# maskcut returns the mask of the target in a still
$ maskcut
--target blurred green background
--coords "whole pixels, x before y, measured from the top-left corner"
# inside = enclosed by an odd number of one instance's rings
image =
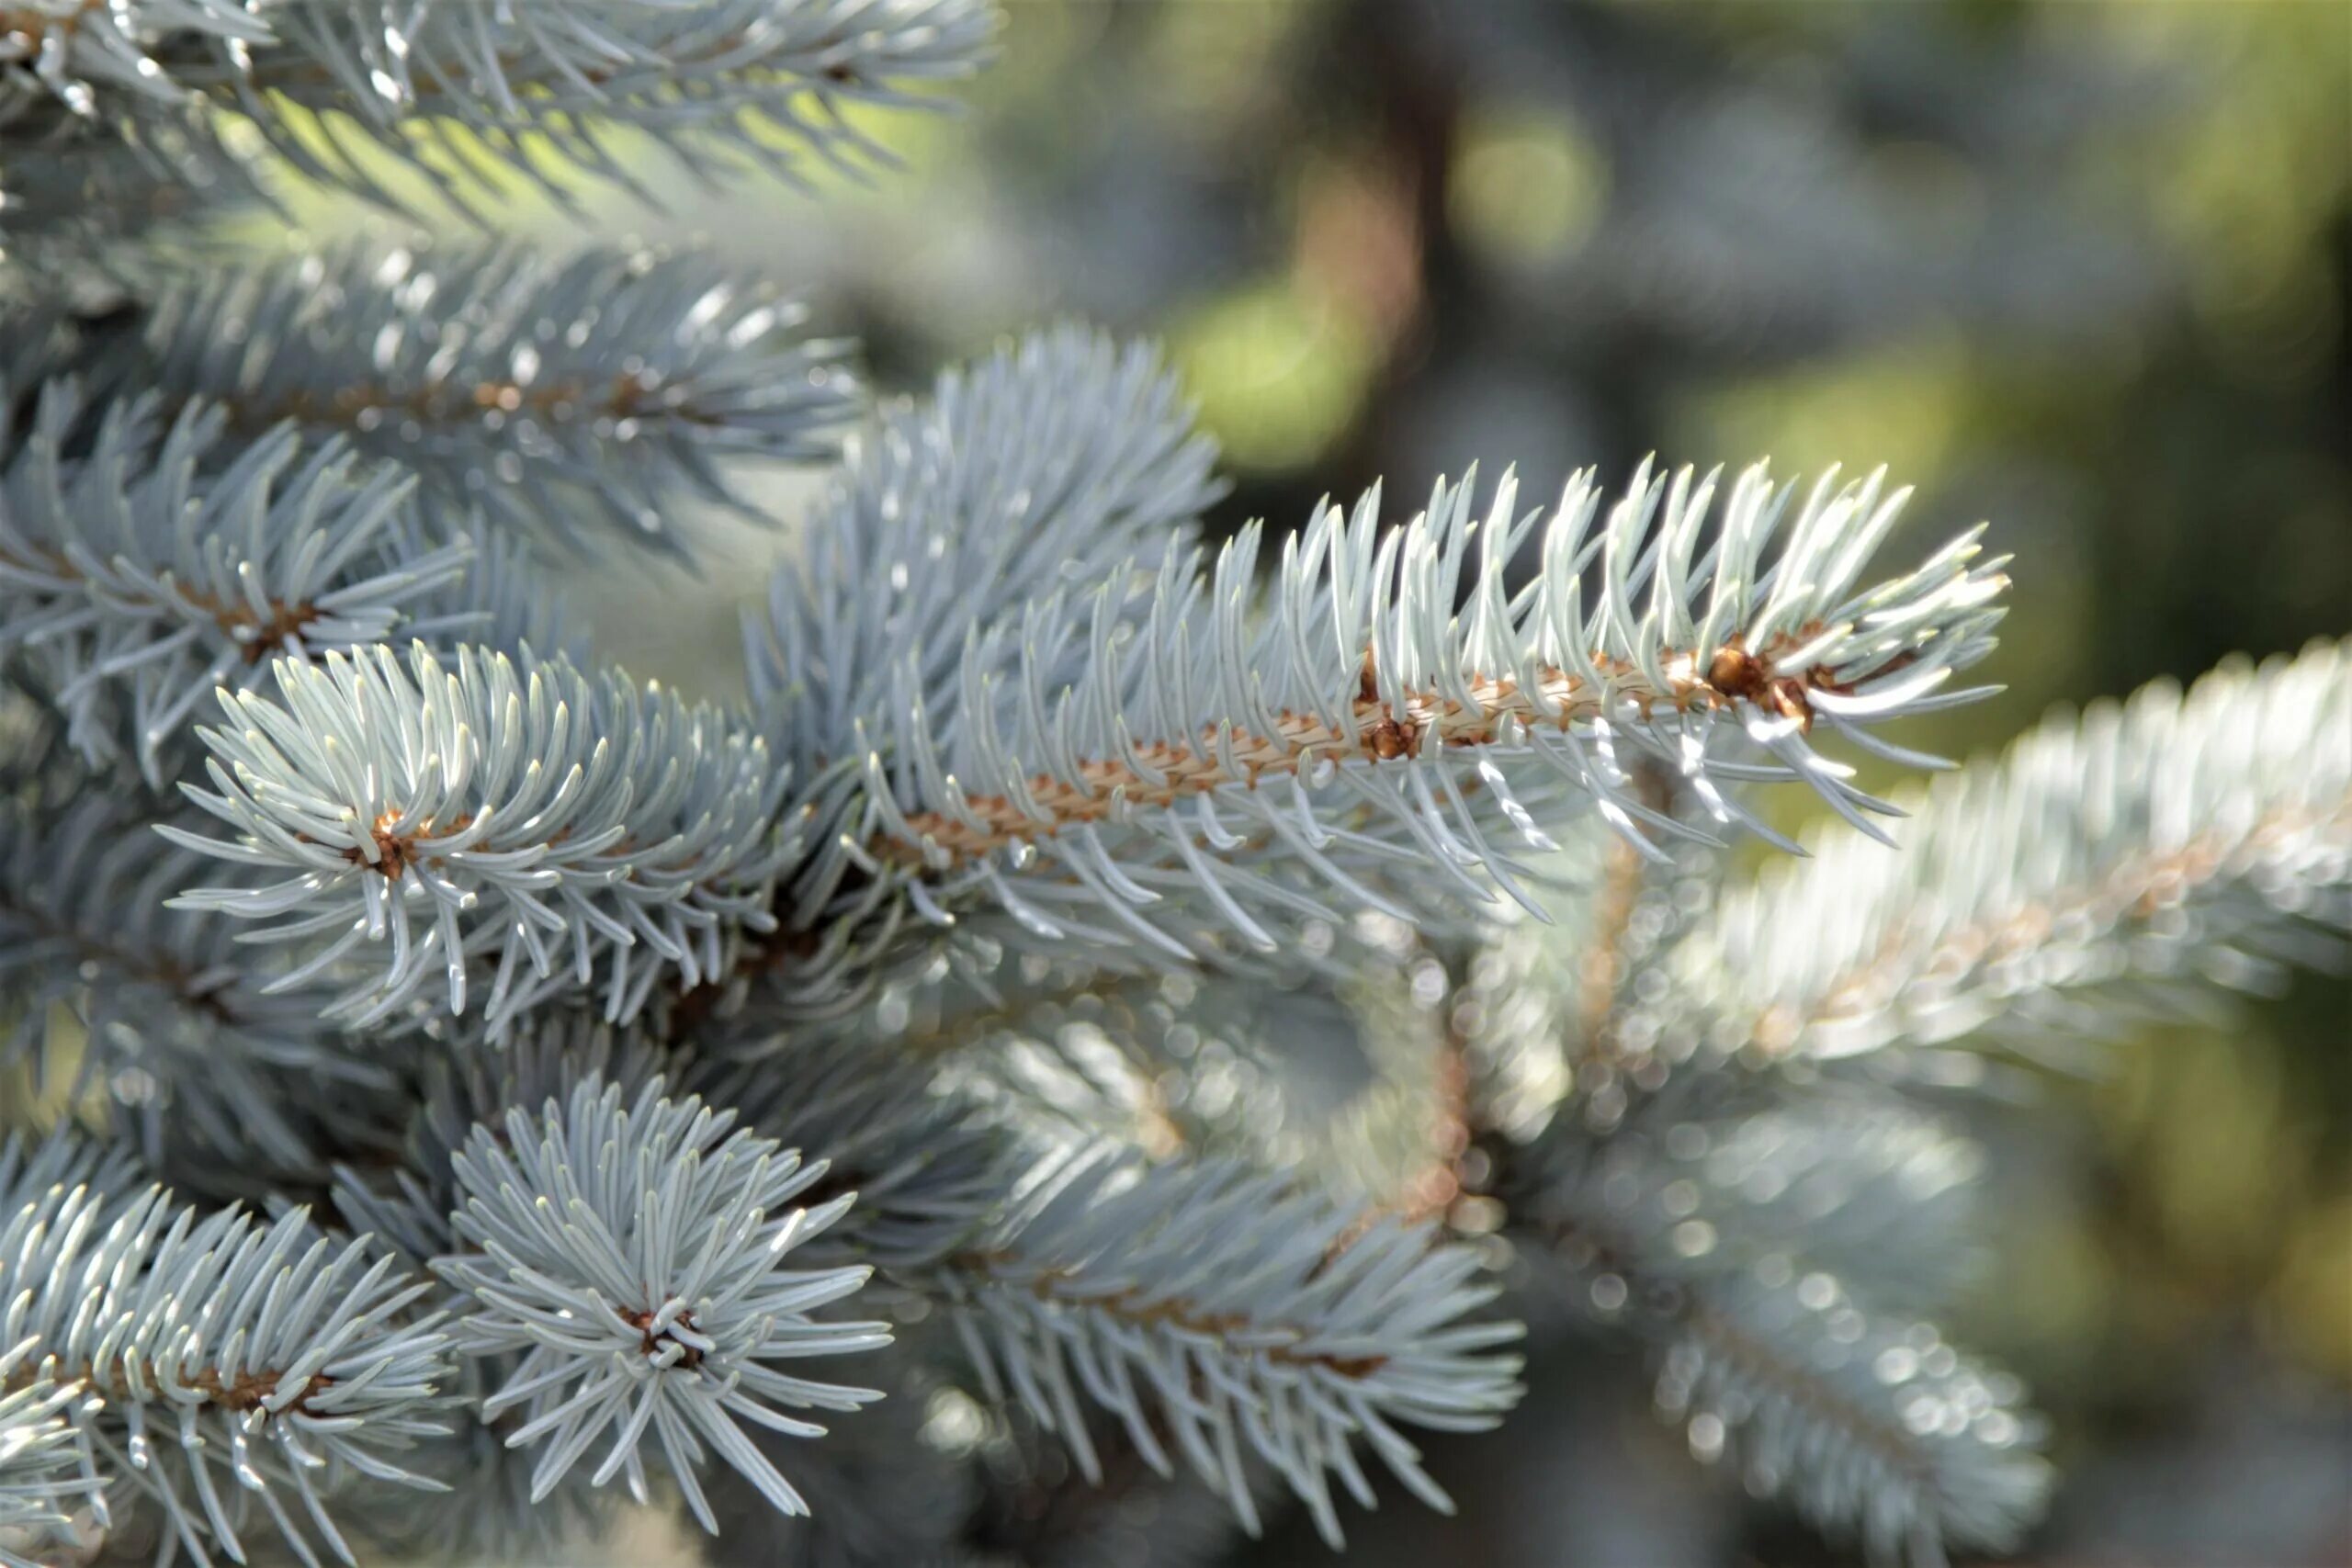
[[[1314,500],[1384,479],[1399,515],[1442,474],[1512,463],[1541,491],[1587,462],[1620,475],[1640,458],[1889,466],[1918,489],[1914,539],[1987,517],[2018,581],[1992,701],[1928,738],[1960,752],[1994,746],[2047,709],[2352,630],[2352,4],[2270,0],[1577,5],[1564,0],[1013,0],[1001,58],[956,117],[875,122],[903,167],[863,184],[811,167],[816,199],[776,184],[682,196],[669,215],[604,202],[583,228],[550,211],[526,220],[554,243],[599,230],[707,243],[808,296],[820,325],[861,337],[876,382],[903,389],[1017,327],[1068,315],[1162,336],[1230,460],[1225,520],[1302,521]],[[2292,1567],[2352,1562],[2352,987],[2309,978],[2284,997],[2123,1041],[2105,1077],[2052,1084],[1994,1122],[1993,1273],[1958,1326],[2037,1385],[2068,1481],[2026,1562]],[[1441,1447],[1431,1467],[1464,1504],[1458,1521],[1398,1511],[1352,1529],[1364,1563],[1603,1564],[1846,1561],[1687,1461],[1649,1416],[1638,1362],[1585,1349],[1540,1362],[1529,1406],[1498,1436]],[[602,637],[641,671],[722,691],[752,571],[577,586]],[[1248,1562],[1320,1561],[1304,1529],[1281,1529]],[[384,220],[322,201],[301,209],[312,228],[384,227]],[[768,493],[788,515],[809,481],[785,479]],[[780,543],[746,533],[745,566]]]

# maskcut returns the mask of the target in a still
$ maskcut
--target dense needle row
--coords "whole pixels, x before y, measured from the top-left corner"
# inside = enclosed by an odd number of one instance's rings
[[[1899,1089],[1994,1043],[2077,1040],[2135,1006],[2336,953],[2352,874],[2352,687],[2341,645],[2064,720],[1921,793],[1878,797],[1861,768],[1939,768],[1884,727],[1977,696],[2006,580],[1973,534],[1915,552],[1886,479],[1642,468],[1613,494],[1589,471],[1544,495],[1467,475],[1401,517],[1380,492],[1211,543],[1216,453],[1153,352],[1070,326],[1024,337],[865,417],[845,344],[804,337],[798,307],[694,252],[362,249],[188,275],[172,238],[187,211],[273,197],[256,138],[298,172],[386,201],[481,208],[482,179],[645,187],[613,130],[648,135],[695,174],[873,161],[859,117],[977,64],[995,18],[974,0],[587,0],[560,7],[379,0],[30,0],[0,18],[0,1045],[72,1122],[0,1145],[0,1563],[150,1529],[160,1560],[240,1561],[273,1536],[302,1561],[558,1550],[618,1492],[832,1559],[962,1561],[971,1517],[1061,1517],[1058,1449],[1106,1510],[1145,1499],[1170,1549],[1258,1527],[1286,1491],[1329,1540],[1389,1482],[1445,1508],[1420,1443],[1497,1426],[1519,1397],[1521,1317],[1633,1334],[1695,1452],[1891,1561],[2014,1542],[2051,1479],[2017,1380],[1950,1345],[1928,1318],[1969,1260],[1975,1145]],[[705,564],[693,505],[737,507],[741,464],[831,460],[833,475],[745,634],[746,705],[707,705],[605,667],[554,611],[544,572],[577,558]],[[1794,783],[1842,820],[1804,847],[1771,828],[1763,792]],[[1813,859],[1735,888],[1718,850],[1742,831]]]

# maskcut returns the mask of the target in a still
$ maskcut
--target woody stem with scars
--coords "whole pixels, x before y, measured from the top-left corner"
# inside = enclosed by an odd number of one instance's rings
[[[1736,637],[1706,654],[1680,651],[1667,657],[1668,685],[1653,690],[1636,667],[1603,653],[1591,660],[1610,683],[1598,690],[1580,676],[1553,665],[1544,667],[1533,694],[1510,677],[1472,676],[1469,705],[1433,691],[1411,691],[1399,705],[1379,697],[1368,652],[1349,733],[1313,715],[1283,709],[1270,735],[1233,729],[1227,748],[1216,730],[1204,731],[1197,746],[1154,741],[1140,748],[1146,769],[1114,758],[1085,761],[1080,785],[1040,773],[1030,781],[1030,791],[1049,819],[1042,821],[1006,795],[966,795],[963,813],[930,810],[905,814],[915,839],[883,834],[871,846],[880,859],[943,870],[1018,841],[1057,835],[1063,828],[1116,818],[1128,809],[1166,805],[1232,785],[1254,787],[1262,778],[1303,773],[1324,757],[1382,762],[1423,756],[1434,741],[1447,750],[1484,747],[1507,739],[1517,727],[1567,728],[1627,708],[1645,717],[1655,709],[1720,711],[1740,702],[1763,706],[1809,729],[1814,691],[1846,692],[1823,668],[1794,677],[1776,671],[1775,658],[1815,639],[1825,628],[1815,622],[1776,637],[1762,653],[1751,653]],[[1873,673],[1887,675],[1909,661],[1899,656]]]

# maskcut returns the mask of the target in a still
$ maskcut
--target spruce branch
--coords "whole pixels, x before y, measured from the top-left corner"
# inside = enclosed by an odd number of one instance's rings
[[[1490,1427],[1517,1399],[1519,1358],[1498,1349],[1521,1335],[1518,1324],[1464,1320],[1497,1292],[1472,1279],[1480,1266],[1474,1251],[1435,1243],[1429,1230],[1384,1221],[1364,1229],[1348,1204],[1227,1161],[1146,1168],[1116,1157],[1073,1156],[1047,1168],[985,1246],[954,1261],[937,1279],[992,1397],[1014,1393],[1039,1423],[1061,1437],[1090,1480],[1102,1474],[1084,1412],[1089,1403],[1113,1415],[1152,1468],[1172,1475],[1171,1446],[1256,1533],[1260,1515],[1245,1471],[1245,1450],[1273,1467],[1306,1504],[1327,1540],[1340,1543],[1331,1478],[1365,1507],[1375,1499],[1351,1447],[1361,1438],[1415,1495],[1444,1512],[1452,1507],[1397,1426],[1464,1432]]]
[[[1977,762],[1907,800],[1916,823],[1903,853],[1890,856],[1848,834],[1817,838],[1813,859],[1727,898],[1671,953],[1657,1027],[1773,1058],[1836,1059],[1982,1036],[2032,1046],[2107,1033],[2132,1016],[2134,998],[2177,1007],[2211,987],[2266,988],[2292,965],[2339,962],[2352,918],[2352,646],[2337,642],[2256,666],[2227,664],[2183,691],[2158,682],[2122,703],[2052,718],[1995,761]]]
[[[1927,768],[1880,726],[1981,695],[1951,689],[1990,649],[2004,581],[1971,535],[1881,578],[1905,491],[1643,467],[1618,497],[1580,474],[1551,506],[1465,478],[1390,528],[1379,495],[1216,542],[1214,450],[1153,351],[1069,327],[1014,342],[864,425],[745,638],[750,711],[693,705],[565,648],[538,573],[629,543],[694,563],[700,505],[757,511],[734,485],[744,464],[830,459],[860,392],[796,307],[705,255],[476,244],[225,265],[189,247],[280,164],[397,209],[417,192],[476,219],[514,192],[662,194],[646,142],[699,179],[865,170],[881,111],[931,107],[989,51],[987,0],[0,0],[0,1058],[115,1136],[0,1140],[0,1566],[46,1561],[136,1504],[161,1515],[164,1560],[369,1555],[505,1556],[674,1483],[696,1520],[779,1561],[1193,1560],[1291,1493],[1336,1545],[1342,1493],[1371,1506],[1374,1466],[1444,1509],[1409,1430],[1483,1431],[1518,1401],[1521,1327],[1486,1315],[1498,1297],[1631,1331],[1662,1363],[1657,1399],[1701,1455],[1909,1568],[2016,1540],[2050,1481],[2021,1388],[1925,1323],[1972,1260],[1976,1145],[1889,1087],[1984,1067],[1954,1041],[2061,1039],[2339,956],[2352,919],[2352,642],[2134,698],[1894,802],[1860,789],[1852,754]],[[1748,786],[1798,782],[1849,825],[1810,864],[1723,897],[1724,829],[1773,834]],[[888,1349],[865,1389],[807,1374],[799,1360]],[[1919,842],[1893,863],[1858,846],[1907,806]],[[297,1202],[316,1193],[362,1236],[322,1234]]]
[[[174,903],[244,920],[274,920],[248,939],[320,944],[297,973],[382,953],[330,1012],[356,1027],[393,1017],[444,976],[449,1013],[477,1009],[493,1033],[503,1033],[530,1009],[570,991],[595,989],[607,1021],[627,1022],[667,971],[692,986],[718,972],[729,931],[773,929],[767,894],[796,848],[777,819],[787,776],[770,763],[764,744],[721,713],[611,671],[588,677],[564,660],[461,649],[448,664],[419,643],[405,662],[384,646],[273,667],[279,696],[222,692],[226,726],[201,728],[213,790],[186,785],[189,798],[232,830],[225,840],[164,825],[175,843],[280,880],[193,888]]]
[[[128,749],[152,785],[164,781],[188,716],[209,693],[251,682],[267,659],[369,646],[395,636],[499,643],[560,633],[545,609],[534,605],[501,553],[476,536],[427,530],[401,511],[411,482],[392,465],[362,463],[346,445],[332,440],[307,449],[293,429],[278,426],[237,442],[226,439],[222,410],[190,404],[164,428],[152,396],[106,402],[83,453],[74,433],[91,408],[69,379],[43,384],[28,427],[17,438],[0,402],[0,652],[23,656],[68,718],[68,738],[95,764]]]
[[[467,186],[510,174],[566,202],[574,174],[617,185],[659,206],[658,191],[631,175],[610,143],[616,129],[649,135],[703,184],[760,169],[795,179],[797,151],[846,171],[891,158],[852,121],[856,107],[938,108],[942,102],[923,89],[970,75],[987,56],[996,14],[983,0],[729,0],[686,7],[627,0],[586,0],[554,11],[386,0],[279,5],[267,12],[278,46],[242,57],[222,50],[190,82],[254,120],[272,146],[307,175],[397,206],[372,174],[362,147],[390,152],[427,177],[439,197],[469,213]],[[288,108],[305,110],[328,132],[322,146]]]
[[[1949,1139],[1855,1136],[1841,1120],[1809,1125],[1793,1107],[1775,1128],[1743,1118],[1714,1123],[1674,1120],[1683,1108],[1651,1108],[1634,1132],[1599,1139],[1555,1134],[1515,1154],[1508,1180],[1512,1224],[1540,1260],[1534,1291],[1604,1327],[1630,1330],[1658,1352],[1660,1414],[1685,1425],[1695,1458],[1735,1461],[1756,1495],[1783,1498],[1826,1533],[1859,1536],[1872,1562],[1941,1568],[1947,1545],[2005,1551],[2041,1510],[2052,1473],[2037,1450],[2041,1428],[2015,1377],[1961,1355],[1931,1324],[1880,1309],[1831,1259],[1915,1295],[1925,1279],[1902,1280],[1905,1259],[1922,1256],[1929,1271],[1950,1272],[1953,1242],[1948,1226],[1928,1224],[1956,1185]]]
[[[1662,1413],[1683,1419],[1698,1457],[1731,1456],[1758,1489],[1785,1495],[1818,1529],[1858,1535],[1873,1561],[1941,1568],[1947,1544],[2004,1551],[2042,1508],[2051,1481],[2049,1467],[2031,1449],[2040,1423],[2014,1407],[2020,1387],[2013,1377],[1961,1354],[1928,1325],[1874,1314],[1825,1273],[1790,1279],[1766,1272],[1735,1280],[1680,1306],[1681,1334],[1666,1358],[1657,1397]]]
[[[1001,906],[1030,943],[1124,946],[1188,963],[1235,944],[1266,953],[1283,946],[1261,916],[1345,921],[1338,902],[1424,922],[1502,888],[1531,907],[1520,849],[1553,847],[1545,827],[1590,804],[1625,831],[1673,825],[1640,805],[1629,770],[1637,755],[1657,757],[1723,822],[1772,836],[1723,786],[1758,778],[1803,780],[1852,822],[1883,807],[1810,744],[1817,730],[1882,751],[1864,726],[1977,695],[1939,689],[1988,649],[2002,579],[1964,536],[1910,573],[1858,590],[1859,578],[1902,503],[1876,477],[1839,489],[1825,478],[1800,510],[1758,467],[1739,478],[1705,550],[1716,477],[1641,475],[1605,518],[1590,476],[1579,476],[1554,512],[1518,513],[1515,483],[1499,485],[1483,525],[1472,512],[1473,483],[1438,488],[1425,513],[1383,536],[1376,490],[1347,514],[1331,507],[1284,546],[1271,584],[1255,583],[1261,532],[1253,526],[1219,552],[1211,574],[1171,554],[1145,588],[1131,574],[1008,610],[974,632],[960,665],[960,700],[942,714],[907,690],[872,716],[864,784],[838,843],[937,921],[975,902]],[[1532,542],[1542,555],[1538,577],[1515,593],[1503,581],[1509,561]]]
[[[939,107],[925,88],[970,74],[987,55],[995,13],[980,0],[725,0],[685,7],[655,0],[575,0],[560,7],[400,0],[33,0],[0,12],[0,104],[42,91],[104,124],[142,120],[202,106],[247,118],[271,147],[304,175],[396,208],[401,204],[378,176],[389,161],[421,174],[437,197],[470,217],[501,177],[518,177],[570,205],[580,175],[655,199],[611,145],[616,130],[649,135],[699,180],[764,168],[793,179],[798,152],[847,170],[889,158],[851,118],[854,109]]]
[[[634,1496],[647,1498],[644,1440],[650,1431],[695,1518],[715,1534],[718,1527],[695,1475],[707,1447],[750,1481],[780,1513],[805,1513],[803,1499],[747,1436],[744,1422],[791,1437],[820,1437],[825,1429],[786,1410],[854,1411],[878,1393],[786,1375],[774,1362],[873,1349],[890,1341],[887,1325],[816,1319],[810,1313],[855,1292],[869,1274],[863,1267],[805,1270],[782,1266],[790,1251],[833,1224],[853,1201],[847,1193],[812,1209],[786,1207],[824,1172],[749,1132],[730,1132],[733,1115],[664,1097],[658,1078],[625,1102],[620,1088],[590,1078],[537,1114],[510,1111],[502,1128],[480,1127],[454,1163],[462,1205],[454,1221],[462,1249],[435,1266],[474,1301],[458,1331],[469,1356],[522,1354],[511,1378],[483,1404],[486,1418],[519,1407],[527,1417],[506,1442],[539,1448],[532,1495],[544,1497],[600,1438],[611,1438],[591,1479],[598,1486],[624,1473]]]
[[[81,1489],[104,1525],[118,1500],[133,1495],[162,1509],[173,1546],[209,1564],[215,1548],[243,1561],[242,1537],[258,1508],[306,1563],[318,1562],[312,1539],[348,1563],[352,1553],[324,1508],[323,1484],[334,1474],[356,1473],[379,1482],[424,1485],[400,1462],[415,1440],[442,1430],[434,1419],[450,1370],[435,1321],[407,1310],[428,1289],[356,1243],[320,1235],[299,1208],[266,1224],[234,1208],[200,1216],[159,1188],[124,1193],[129,1173],[119,1160],[64,1133],[33,1148],[17,1134],[0,1151],[0,1291],[8,1302],[7,1337],[35,1342],[20,1374],[67,1392]]]
[[[232,432],[249,439],[283,423],[400,464],[418,476],[428,517],[444,524],[477,512],[560,558],[594,555],[617,538],[690,560],[695,541],[678,515],[682,498],[748,509],[729,470],[738,461],[797,462],[825,458],[855,407],[856,385],[839,362],[845,344],[795,337],[805,313],[792,302],[697,252],[663,255],[595,246],[560,259],[509,243],[481,243],[435,251],[346,249],[212,272],[141,298],[136,330],[59,344],[51,361],[117,394],[151,389],[170,400],[200,400],[221,409]]]

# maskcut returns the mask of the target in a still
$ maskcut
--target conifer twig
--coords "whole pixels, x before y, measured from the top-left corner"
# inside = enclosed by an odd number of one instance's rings
[[[1518,1324],[1463,1320],[1496,1292],[1475,1282],[1476,1255],[1391,1220],[1360,1230],[1350,1209],[1284,1181],[1213,1160],[1139,1170],[1113,1158],[1068,1161],[1009,1220],[1003,1235],[941,1273],[938,1285],[958,1307],[963,1340],[994,1393],[1014,1393],[1039,1422],[1060,1436],[1090,1478],[1100,1472],[1080,1399],[1114,1415],[1139,1454],[1164,1475],[1174,1472],[1170,1449],[1225,1496],[1253,1534],[1261,1517],[1243,1465],[1244,1445],[1283,1477],[1335,1547],[1340,1540],[1330,1481],[1368,1507],[1374,1496],[1351,1445],[1364,1440],[1396,1477],[1433,1507],[1452,1509],[1397,1425],[1470,1431],[1491,1426],[1516,1399],[1519,1358],[1498,1350],[1521,1333]]]
[[[682,512],[690,502],[752,511],[741,496],[739,464],[821,460],[856,410],[856,383],[841,363],[847,344],[796,336],[806,313],[793,302],[695,251],[662,254],[595,246],[559,259],[508,243],[426,250],[344,250],[216,270],[136,295],[131,329],[60,333],[15,374],[78,377],[100,399],[152,393],[167,415],[195,402],[211,407],[231,435],[255,442],[282,424],[395,464],[416,478],[426,515],[441,529],[460,531],[476,511],[559,559],[594,557],[616,538],[691,561],[696,541]],[[36,324],[26,315],[0,331],[29,335]]]
[[[2318,644],[2293,659],[2222,667],[2184,693],[2164,682],[2080,716],[2057,716],[1996,761],[1976,763],[1905,803],[1917,818],[1911,843],[1897,856],[1844,837],[1817,839],[1813,860],[1724,902],[1670,957],[1657,1023],[1771,1057],[1845,1058],[1909,1043],[1928,1046],[1980,1033],[2030,1046],[2110,1030],[2128,1015],[2135,988],[2177,1001],[2207,987],[2265,987],[2291,964],[2332,963],[2352,921],[2352,658],[2342,644]]]
[[[1282,947],[1267,919],[1344,920],[1349,904],[1425,923],[1503,891],[1527,903],[1528,868],[1510,846],[1548,847],[1547,825],[1590,807],[1625,831],[1677,826],[1645,811],[1629,781],[1636,756],[1658,757],[1724,822],[1774,836],[1722,787],[1735,779],[1801,779],[1855,823],[1883,805],[1845,782],[1849,770],[1811,750],[1816,718],[1871,746],[1863,724],[1971,696],[1937,690],[1987,649],[2002,580],[1962,538],[1912,573],[1864,590],[1855,584],[1904,498],[1871,480],[1814,489],[1776,559],[1767,551],[1794,497],[1752,469],[1732,489],[1717,542],[1701,555],[1716,479],[1641,477],[1601,522],[1599,491],[1581,475],[1555,512],[1521,513],[1508,479],[1478,521],[1471,484],[1440,487],[1427,513],[1384,536],[1375,491],[1347,515],[1330,508],[1289,543],[1271,584],[1258,588],[1254,528],[1220,551],[1209,575],[1180,557],[973,628],[951,722],[939,724],[913,684],[869,718],[861,795],[841,837],[802,879],[804,910],[854,864],[942,924],[976,901],[1012,916],[1007,933],[1051,950],[1125,947],[1182,962]],[[1505,564],[1539,536],[1544,569],[1524,590],[1506,591]]]

